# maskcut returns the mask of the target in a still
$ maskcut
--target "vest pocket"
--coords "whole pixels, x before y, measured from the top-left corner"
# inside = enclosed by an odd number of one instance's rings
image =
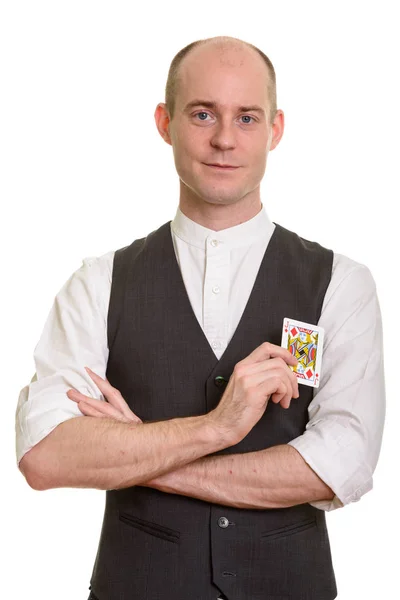
[[[267,539],[269,541],[278,538],[285,538],[294,534],[307,530],[311,528],[316,527],[316,518],[312,517],[297,523],[262,533],[261,536],[261,540]]]
[[[140,530],[162,539],[175,543],[179,543],[180,534],[179,532],[161,525],[143,520],[137,517],[127,513],[123,513],[119,512],[119,519],[123,522],[127,524]]]

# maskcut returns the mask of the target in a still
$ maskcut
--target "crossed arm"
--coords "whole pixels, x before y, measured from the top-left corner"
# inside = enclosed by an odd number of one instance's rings
[[[251,509],[281,508],[321,500],[333,500],[334,493],[307,464],[297,450],[289,445],[279,445],[267,449],[250,453],[201,458],[180,468],[149,481],[145,485],[165,492],[188,496],[223,505]]]
[[[79,411],[68,410],[63,389],[56,407],[52,392],[40,397],[40,408],[28,424],[29,411],[41,393],[40,380],[28,403],[28,392],[20,395],[18,418],[19,431],[31,429],[33,434],[20,442],[21,467],[29,466],[29,455],[45,444],[41,458],[51,457],[53,468],[58,469],[57,456],[69,425],[81,441],[79,449],[89,450],[88,455],[77,454],[76,465],[80,475],[86,469],[90,474],[80,479],[72,473],[49,487],[69,486],[111,489],[125,479],[131,485],[145,485],[171,493],[185,495],[227,505],[254,507],[275,507],[317,502],[319,508],[342,503],[327,484],[332,485],[345,504],[357,500],[372,488],[372,474],[378,460],[385,416],[385,393],[383,359],[382,321],[374,281],[369,271],[363,266],[355,266],[346,259],[336,266],[336,285],[326,297],[323,325],[330,334],[326,339],[324,359],[327,370],[326,384],[314,397],[308,432],[287,444],[252,453],[231,455],[213,455],[218,449],[209,447],[208,437],[194,453],[191,429],[187,435],[185,448],[177,441],[174,456],[165,455],[159,428],[149,426],[145,435],[132,437],[131,429],[111,420],[102,427],[91,419],[65,424],[66,430],[59,432],[60,414],[72,421],[71,416],[114,417],[118,422],[129,408],[125,403],[117,407],[107,395],[108,402],[86,397],[69,398],[79,404]],[[75,307],[71,298],[95,297],[86,290],[86,278],[71,281],[68,302],[61,296],[53,312],[35,358],[41,378],[48,377],[50,382],[59,382],[55,375],[62,366],[53,357],[64,359],[64,354],[55,352],[50,359],[53,338],[64,340],[65,347],[77,353],[75,335],[72,341],[67,338],[67,328],[60,315],[78,312],[87,306],[80,322],[92,324],[86,337],[94,343],[85,353],[94,365],[102,365],[106,355],[106,346],[100,343],[101,357],[97,352],[99,344],[96,332],[102,324],[94,321],[91,316],[99,314],[98,307],[81,301]],[[157,447],[146,445],[150,450],[132,469],[132,462],[138,454],[135,448],[151,438]],[[68,386],[81,381],[81,372],[69,378]],[[53,425],[54,431],[43,439],[43,430]],[[91,395],[99,396],[92,377]],[[126,421],[141,421],[130,412]],[[96,435],[101,437],[103,444],[96,446]],[[31,465],[43,464],[34,457]],[[93,460],[94,447],[99,465]],[[55,436],[52,443],[45,445],[51,436]],[[110,447],[117,448],[115,453],[107,451]],[[172,426],[181,426],[179,418]],[[108,447],[103,443],[106,434]],[[26,450],[31,441],[31,451]]]
[[[333,499],[334,493],[318,476],[305,461],[299,452],[290,445],[279,445],[261,451],[239,454],[233,454],[203,457],[141,484],[164,492],[188,496],[223,505],[251,509],[281,508],[304,503]],[[67,392],[70,399],[77,402],[82,413],[96,418],[109,417],[125,422],[136,422],[139,427],[141,421],[131,410],[118,391],[98,375],[89,370],[87,371],[108,402],[96,399],[91,399],[78,392]]]

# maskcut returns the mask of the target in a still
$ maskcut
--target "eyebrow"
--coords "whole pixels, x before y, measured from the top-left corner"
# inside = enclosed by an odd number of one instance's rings
[[[188,103],[183,111],[185,112],[197,106],[203,106],[208,108],[215,109],[219,106],[217,103],[211,101],[197,100],[197,99]],[[264,109],[257,105],[251,106],[242,106],[238,107],[239,112],[257,112],[265,114]]]

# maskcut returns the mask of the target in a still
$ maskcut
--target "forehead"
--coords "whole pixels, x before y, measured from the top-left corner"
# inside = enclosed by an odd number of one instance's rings
[[[250,48],[237,46],[231,47],[221,47],[209,44],[195,48],[182,62],[179,71],[176,100],[176,105],[182,109],[188,103],[197,98],[207,99],[221,105],[243,105],[260,104],[268,108],[268,72],[267,67],[262,58],[258,53]]]

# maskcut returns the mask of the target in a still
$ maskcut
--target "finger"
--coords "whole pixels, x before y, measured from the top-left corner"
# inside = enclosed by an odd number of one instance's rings
[[[291,397],[292,387],[288,386],[287,379],[283,378],[281,373],[276,371],[271,370],[252,378],[251,382],[247,383],[248,387],[255,387],[259,389],[263,395],[270,397],[276,404],[283,398],[288,395]]]
[[[292,389],[290,384],[286,386],[287,390],[287,394],[279,394],[279,398],[278,401],[281,405],[281,407],[286,409],[289,408],[292,398]]]
[[[299,381],[295,373],[291,370],[290,376],[291,376],[296,394],[293,394],[293,398],[299,398],[300,394],[299,391]]]
[[[250,364],[254,362],[257,362],[271,358],[278,357],[282,358],[286,363],[294,366],[297,365],[298,361],[287,349],[269,342],[264,342],[254,350],[246,357],[239,363],[246,364]]]
[[[288,391],[291,390],[290,398],[296,398],[299,396],[298,389],[298,383],[296,375],[293,372],[290,368],[287,368],[283,373],[282,375],[284,380],[287,385],[288,389]]]
[[[291,399],[286,397],[284,397],[280,402],[282,408],[287,409],[290,407]]]
[[[90,400],[90,397],[86,396],[80,392],[74,389],[67,390],[67,394],[68,398],[78,403],[79,402],[83,400]]]
[[[100,390],[107,399],[109,401],[114,401],[115,396],[116,396],[115,392],[119,390],[115,389],[106,378],[104,379],[96,373],[89,368],[90,367],[85,366],[85,370],[86,370],[88,374],[95,383]]]
[[[80,409],[85,415],[90,416],[107,418],[111,418],[115,420],[125,423],[143,423],[137,416],[135,419],[129,419],[121,414],[115,415],[114,413],[102,412],[93,407],[87,402],[83,400],[78,403]],[[102,401],[98,401],[103,405],[107,406],[107,403]]]
[[[298,398],[298,381],[296,376],[290,368],[281,357],[277,357],[261,361],[247,366],[244,375],[248,383],[250,377],[250,385],[259,385],[262,381],[268,372],[273,372],[279,375],[282,381],[286,381],[289,389],[292,389],[292,397]]]
[[[285,366],[282,367],[282,363],[278,363],[278,366],[273,369],[270,368],[253,375],[246,380],[246,386],[251,387],[258,386],[262,388],[266,396],[270,396],[270,399],[275,403],[281,403],[283,408],[289,408],[291,400],[293,396],[293,385],[292,372]]]
[[[295,378],[295,383],[297,383],[297,378],[290,367],[282,357],[274,357],[250,364],[247,364],[245,368],[245,374],[249,374],[256,373],[268,370],[278,369],[281,368],[283,373],[293,374]]]
[[[287,384],[288,392],[289,393],[291,389],[290,399],[299,397],[298,380],[295,374],[290,367],[283,362],[281,358],[275,359],[270,359],[266,361],[267,364],[266,369],[271,369],[278,370],[281,374],[282,380]]]
[[[75,390],[70,390],[66,393],[71,399],[78,403],[84,402],[88,406],[89,406],[98,413],[99,413],[103,416],[125,421],[129,419],[123,415],[114,407],[105,401],[88,397]]]
[[[297,387],[297,378],[294,376],[296,379],[294,382],[293,375],[294,375],[290,369],[288,369],[285,374],[285,378],[284,382],[288,392],[284,395],[280,395],[279,401],[282,407],[286,409],[289,408],[291,401],[293,397],[298,397]]]
[[[117,409],[108,403],[100,400],[90,399],[90,401],[86,401],[89,405],[98,410],[104,415],[113,418],[117,420],[126,422],[132,420],[124,415]]]
[[[128,419],[133,420],[140,420],[130,408],[117,388],[113,387],[107,379],[104,379],[97,374],[92,371],[89,367],[85,367],[85,369],[89,375],[106,398],[110,404],[111,404],[121,411]]]
[[[276,391],[271,394],[271,401],[277,404],[287,397],[288,389],[287,385],[283,382],[282,381],[279,387]]]
[[[77,403],[80,410],[84,415],[88,416],[99,417],[103,417],[103,419],[106,415],[97,410],[84,401],[81,401]]]

